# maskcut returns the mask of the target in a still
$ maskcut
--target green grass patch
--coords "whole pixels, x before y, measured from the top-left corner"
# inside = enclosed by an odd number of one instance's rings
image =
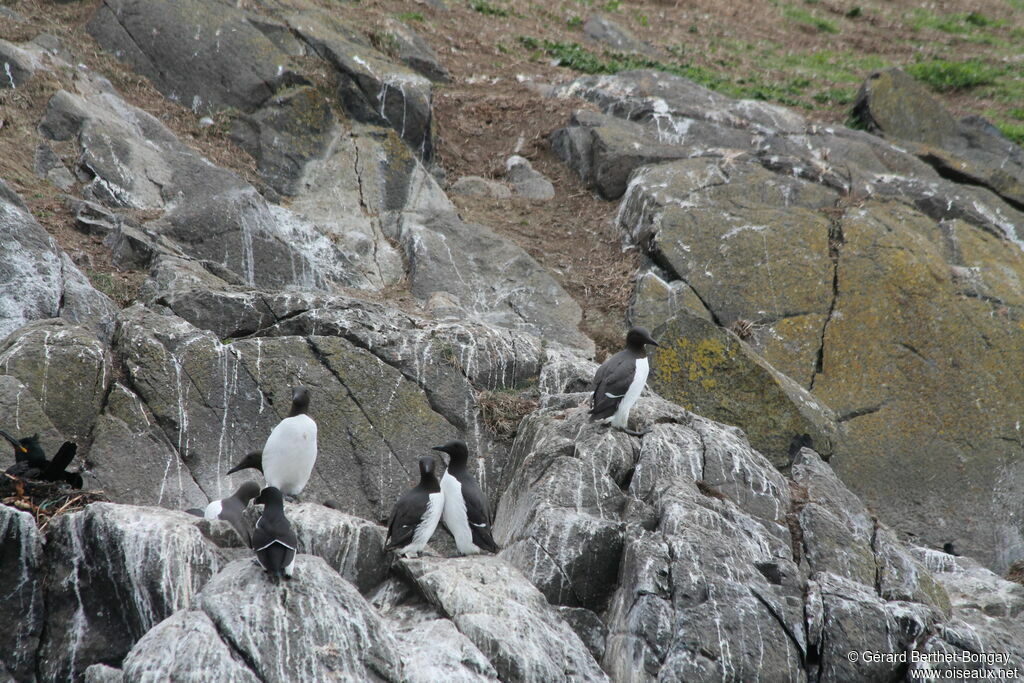
[[[817,103],[825,105],[840,106],[847,105],[853,102],[856,96],[856,89],[835,87],[822,90],[814,94],[813,98]]]
[[[799,8],[791,7],[783,9],[783,16],[787,19],[812,27],[819,31],[834,34],[839,33],[839,27],[833,22],[816,16],[810,12]]]
[[[402,12],[396,14],[395,17],[399,20],[406,23],[421,23],[425,22],[425,18],[421,13],[415,12]]]
[[[926,84],[933,89],[940,92],[948,92],[969,89],[984,85],[990,85],[996,82],[1001,70],[986,64],[978,60],[970,60],[959,62],[937,59],[916,63],[906,67],[906,71],[916,79]]]
[[[573,16],[568,19],[566,23],[568,28],[573,29],[579,28],[584,24],[583,19],[579,16]]]
[[[755,75],[732,81],[707,68],[681,62],[665,62],[631,54],[612,53],[596,54],[578,44],[535,39],[531,37],[522,36],[518,39],[524,47],[537,51],[538,57],[542,55],[556,59],[560,65],[586,74],[613,74],[634,69],[652,69],[687,78],[703,86],[735,98],[760,99],[790,106],[808,106],[809,102],[798,99],[813,84],[810,79],[798,76],[777,83],[764,81]],[[682,47],[669,51],[675,56],[683,56]]]
[[[492,4],[486,0],[470,0],[469,4],[470,8],[477,12],[488,16],[505,17],[510,16],[510,12],[503,8]]]
[[[924,9],[916,9],[911,13],[910,26],[917,31],[926,28],[952,34],[966,34],[983,29],[998,28],[1004,26],[1006,21],[991,19],[978,12],[939,14]]]
[[[1001,133],[1016,144],[1024,146],[1024,123],[995,122],[996,127],[999,129]]]

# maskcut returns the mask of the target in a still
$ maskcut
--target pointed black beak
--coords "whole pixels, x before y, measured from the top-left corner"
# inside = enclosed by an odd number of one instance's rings
[[[28,452],[27,448],[20,443],[17,439],[5,431],[0,430],[0,436],[2,436],[13,445],[15,449],[23,453],[27,453]]]
[[[652,337],[648,336],[645,340],[645,344],[652,345],[656,347],[660,347],[660,346]]]

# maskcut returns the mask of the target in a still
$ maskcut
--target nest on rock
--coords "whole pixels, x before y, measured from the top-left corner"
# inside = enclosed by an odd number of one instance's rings
[[[20,478],[6,473],[0,476],[0,503],[31,513],[40,531],[45,531],[51,520],[63,514],[80,510],[90,503],[107,500],[102,491],[75,490],[63,482],[49,482]]]

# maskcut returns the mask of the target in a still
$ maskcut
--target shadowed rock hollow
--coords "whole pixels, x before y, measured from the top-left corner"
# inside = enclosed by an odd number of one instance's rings
[[[923,96],[895,72],[866,83],[857,111],[871,132],[816,125],[779,106],[727,99],[682,78],[647,71],[581,78],[553,91],[582,105],[550,144],[604,201],[616,201],[623,240],[647,258],[636,278],[630,316],[658,337],[648,391],[633,410],[632,427],[652,429],[639,439],[587,420],[595,345],[580,329],[581,308],[549,271],[509,238],[460,216],[440,180],[433,89],[450,75],[414,30],[403,24],[391,55],[346,17],[298,2],[105,0],[84,25],[99,46],[150,80],[164,96],[200,114],[229,117],[228,135],[254,160],[250,179],[211,163],[102,76],[34,43],[3,46],[15,88],[44,73],[58,84],[39,114],[36,144],[74,150],[70,204],[77,228],[101,240],[114,266],[145,273],[137,298],[122,308],[99,292],[0,177],[0,425],[19,435],[37,433],[47,454],[73,438],[86,485],[110,500],[63,510],[0,509],[0,680],[357,680],[412,681],[897,680],[908,664],[849,660],[853,651],[949,653],[961,658],[932,668],[1024,672],[1024,587],[993,574],[1021,557],[1021,345],[1020,154],[976,121],[956,122],[929,103],[943,129],[928,137],[898,103]],[[227,495],[259,472],[225,473],[284,417],[293,385],[309,387],[320,455],[301,502],[285,504],[299,543],[294,580],[274,587],[230,525],[181,513]],[[399,560],[384,552],[384,523],[397,496],[414,482],[417,458],[454,437],[470,443],[472,469],[491,502],[500,554],[457,558],[443,531],[425,557]],[[589,22],[588,36],[646,54],[650,48],[604,20]],[[512,185],[556,186],[518,159],[507,170]],[[501,398],[529,409],[497,417],[519,424],[513,439],[495,426]],[[1013,162],[997,173],[990,166],[1001,153]],[[945,542],[975,559],[940,552]],[[1005,664],[980,659],[1005,652]]]

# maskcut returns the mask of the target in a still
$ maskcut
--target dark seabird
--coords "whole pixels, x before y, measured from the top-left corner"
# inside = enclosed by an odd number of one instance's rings
[[[268,437],[262,451],[262,468],[267,486],[279,489],[285,496],[297,496],[307,484],[314,466],[317,455],[317,424],[307,413],[310,399],[308,390],[303,386],[294,387],[291,408],[288,416],[281,420]]]
[[[450,457],[447,469],[441,480],[440,485],[444,498],[442,519],[454,538],[459,552],[464,555],[480,553],[485,551],[495,553],[500,550],[492,538],[492,524],[487,500],[476,481],[467,468],[469,454],[467,446],[462,440],[453,440],[441,446],[436,446],[432,449],[448,453]]]
[[[39,443],[38,434],[18,439],[0,429],[0,435],[12,444],[14,448],[16,462],[7,469],[5,473],[21,478],[54,482],[65,482],[74,488],[82,489],[84,481],[79,473],[65,471],[73,460],[77,451],[77,446],[74,442],[66,441],[61,445],[52,460],[48,460]]]
[[[251,542],[251,536],[252,532],[249,524],[245,519],[244,513],[251,500],[260,494],[260,487],[255,481],[246,481],[232,495],[223,499],[212,501],[205,509],[203,516],[207,519],[219,519],[227,521],[233,526],[248,546]]]
[[[397,549],[399,554],[407,556],[420,554],[432,536],[442,515],[444,504],[444,497],[435,474],[435,461],[433,456],[423,456],[419,458],[420,480],[416,486],[405,493],[398,499],[389,521],[387,539],[385,550]]]
[[[646,345],[659,346],[645,327],[632,327],[626,335],[626,348],[610,357],[599,367],[593,382],[594,391],[591,402],[591,421],[611,417],[611,426],[633,436],[641,436],[646,433],[629,430],[627,424],[630,410],[642,393],[649,373]]]
[[[252,534],[252,547],[261,566],[276,583],[282,576],[291,579],[298,543],[297,537],[284,514],[284,502],[282,492],[275,487],[266,487],[253,502],[265,506]]]
[[[248,453],[233,467],[226,472],[229,475],[245,469],[255,469],[262,473],[263,472],[262,461],[263,450],[259,449]]]

